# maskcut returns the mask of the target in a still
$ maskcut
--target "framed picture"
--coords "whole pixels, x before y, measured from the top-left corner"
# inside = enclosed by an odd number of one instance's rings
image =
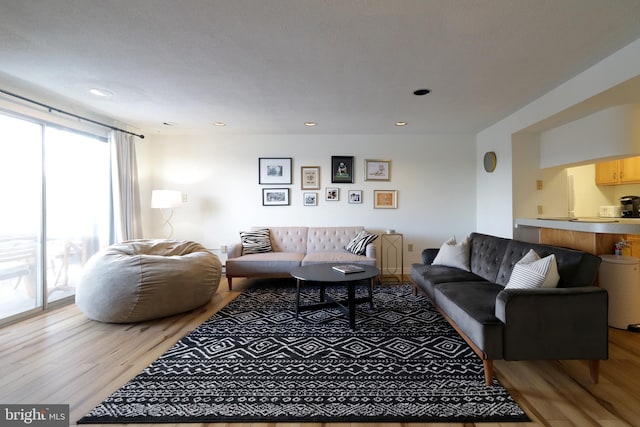
[[[303,205],[306,206],[316,206],[317,204],[317,193],[315,192],[304,192],[303,195]]]
[[[354,183],[353,159],[354,160],[353,156],[332,156],[331,160],[332,168],[332,183]]]
[[[329,188],[326,188],[325,196],[325,200],[328,201],[338,201],[339,199],[339,188],[331,187],[327,187]]]
[[[303,190],[320,189],[320,166],[301,166],[301,189]]]
[[[365,162],[365,181],[390,181],[390,170],[391,160],[374,160],[367,159]]]
[[[362,190],[349,190],[348,195],[348,202],[351,204],[362,204]]]
[[[374,190],[374,208],[383,209],[393,209],[397,208],[398,190]]]
[[[262,190],[263,196],[263,200],[262,202],[263,206],[284,206],[290,204],[289,199],[289,188],[265,188]]]
[[[292,184],[292,158],[259,158],[259,184]]]

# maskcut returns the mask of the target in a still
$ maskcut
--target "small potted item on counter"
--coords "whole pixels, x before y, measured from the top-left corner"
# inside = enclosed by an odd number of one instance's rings
[[[622,255],[629,256],[630,254],[630,247],[627,242],[623,239],[620,240],[620,241],[615,244],[615,249],[614,254],[617,255]]]

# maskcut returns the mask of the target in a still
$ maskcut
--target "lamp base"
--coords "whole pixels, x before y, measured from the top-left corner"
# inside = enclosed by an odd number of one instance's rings
[[[174,229],[170,221],[172,218],[174,213],[173,209],[169,209],[170,212],[168,218],[165,214],[165,209],[161,207],[161,214],[164,221],[163,228],[168,225],[169,230],[169,234],[164,238],[169,239],[173,236]]]

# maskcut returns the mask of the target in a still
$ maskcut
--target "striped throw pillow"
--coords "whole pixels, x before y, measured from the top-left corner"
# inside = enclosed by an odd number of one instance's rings
[[[250,254],[270,252],[272,251],[269,229],[258,229],[256,230],[240,232],[241,241],[243,254]]]
[[[369,233],[365,230],[361,230],[345,247],[346,250],[357,255],[365,255],[367,245],[377,239],[378,235],[373,234]]]
[[[548,288],[555,288],[560,278],[557,268],[556,256],[552,254],[544,258],[540,258],[534,250],[530,250],[522,259],[515,264],[509,281],[504,289],[525,289]]]

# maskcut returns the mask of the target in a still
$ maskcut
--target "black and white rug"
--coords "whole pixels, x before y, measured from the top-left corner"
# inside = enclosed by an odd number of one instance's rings
[[[263,286],[247,290],[170,349],[141,373],[82,418],[78,423],[296,422],[492,422],[529,421],[528,417],[496,379],[492,387],[484,384],[482,363],[463,340],[423,296],[413,296],[410,284],[398,285],[380,285],[375,288],[373,310],[366,304],[358,306],[356,331],[350,330],[346,319],[335,309],[306,312],[295,318],[295,289],[290,286]],[[307,288],[302,296],[302,303],[317,302],[317,289]]]

